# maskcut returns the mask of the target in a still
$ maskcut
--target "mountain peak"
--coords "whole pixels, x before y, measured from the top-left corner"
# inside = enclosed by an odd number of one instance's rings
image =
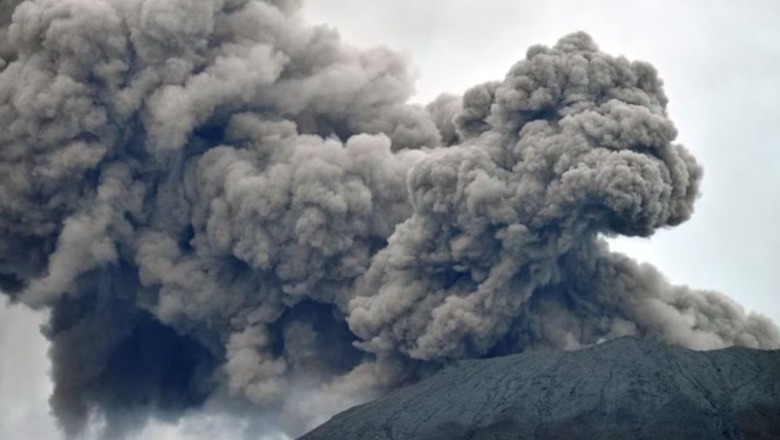
[[[489,359],[462,361],[419,383],[397,391],[381,399],[347,410],[300,439],[386,440],[437,439],[445,440],[577,438],[581,439],[626,438],[658,439],[681,438],[739,439],[744,438],[780,438],[780,351],[731,348],[702,352],[634,337],[624,337],[574,351],[539,350]]]

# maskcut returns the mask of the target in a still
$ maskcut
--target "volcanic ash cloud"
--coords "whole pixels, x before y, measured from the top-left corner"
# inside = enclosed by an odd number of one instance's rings
[[[78,435],[91,420],[101,420],[112,437],[142,426],[149,417],[171,420],[200,405],[263,415],[294,436],[335,411],[421,378],[457,359],[500,355],[543,346],[574,348],[630,333],[701,349],[734,345],[767,348],[780,347],[778,328],[766,318],[746,313],[723,294],[671,285],[655,269],[610,251],[601,236],[646,236],[689,219],[702,173],[694,158],[674,140],[677,133],[665,110],[667,100],[653,66],[601,53],[586,33],[567,35],[553,47],[533,46],[502,80],[479,84],[461,96],[443,95],[425,107],[406,104],[413,91],[406,59],[385,48],[359,49],[342,43],[333,29],[305,25],[297,1],[217,0],[30,0],[0,5],[0,288],[15,301],[51,312],[44,333],[52,344],[53,410],[68,435]]]

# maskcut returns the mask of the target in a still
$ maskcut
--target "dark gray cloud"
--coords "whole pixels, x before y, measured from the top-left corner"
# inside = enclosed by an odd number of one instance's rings
[[[503,354],[540,346],[576,347],[631,333],[703,349],[735,344],[767,348],[780,346],[778,328],[766,318],[748,314],[724,295],[670,285],[656,270],[609,251],[600,235],[646,236],[689,219],[701,176],[700,166],[676,140],[660,81],[651,65],[603,54],[586,33],[570,34],[551,48],[535,46],[500,80],[479,85],[460,97],[443,95],[426,107],[406,104],[413,91],[406,59],[385,48],[358,49],[342,43],[333,29],[306,26],[299,15],[300,2],[237,0],[29,0],[18,5],[0,40],[4,62],[0,76],[0,176],[0,285],[15,301],[51,312],[44,333],[52,343],[53,411],[68,435],[78,434],[92,418],[104,421],[107,436],[115,437],[152,417],[167,420],[210,401],[277,416],[278,428],[295,435],[325,415],[419,377],[455,359]]]

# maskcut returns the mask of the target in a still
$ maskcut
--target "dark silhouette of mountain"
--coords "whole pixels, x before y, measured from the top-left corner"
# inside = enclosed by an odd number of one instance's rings
[[[375,401],[355,407],[338,415],[298,440],[503,440],[552,439],[780,439],[780,350],[766,351],[738,347],[702,352],[636,338],[621,338],[576,351],[537,351],[490,359],[462,361],[421,382],[399,390]]]

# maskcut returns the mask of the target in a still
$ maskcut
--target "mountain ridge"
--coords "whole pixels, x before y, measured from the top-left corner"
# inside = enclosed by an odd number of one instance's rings
[[[298,440],[340,439],[345,440],[504,440],[570,438],[640,438],[644,439],[693,438],[780,438],[780,350],[766,351],[737,347],[708,351],[697,351],[633,337],[623,337],[576,351],[541,350],[488,359],[461,361],[420,382],[363,405],[358,406],[337,415]]]

